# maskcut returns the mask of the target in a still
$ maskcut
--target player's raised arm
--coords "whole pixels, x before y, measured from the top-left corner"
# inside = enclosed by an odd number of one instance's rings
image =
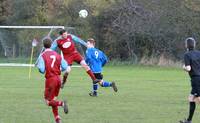
[[[45,72],[45,64],[43,59],[40,55],[38,62],[37,67],[38,68],[40,73],[44,74]]]
[[[188,55],[186,53],[184,56],[184,62],[183,69],[187,72],[189,72],[191,69],[191,65],[190,67],[191,62],[190,64],[190,59]]]
[[[87,47],[87,43],[83,40],[76,36],[71,34],[72,38],[73,41],[81,44],[85,46],[86,47]]]
[[[54,40],[51,46],[52,51],[53,50],[56,50],[58,46],[57,41],[60,37],[58,37],[58,38]]]

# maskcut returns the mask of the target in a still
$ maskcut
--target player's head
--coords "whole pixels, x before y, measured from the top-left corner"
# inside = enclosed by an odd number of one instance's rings
[[[189,50],[191,50],[195,49],[196,43],[195,39],[192,37],[190,37],[186,39],[185,42],[185,48]]]
[[[93,38],[89,38],[87,41],[87,47],[90,48],[95,47],[95,40]]]
[[[61,29],[59,32],[60,35],[64,38],[66,38],[68,34],[66,30],[65,29]]]
[[[45,48],[50,48],[52,43],[52,40],[49,38],[47,38],[43,40],[44,49]]]

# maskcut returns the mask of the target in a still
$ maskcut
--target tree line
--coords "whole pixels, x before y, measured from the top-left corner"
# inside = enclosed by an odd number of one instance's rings
[[[104,0],[32,0],[0,0],[0,25],[61,25],[74,27],[77,35],[86,40],[87,38],[92,37],[97,40],[97,47],[103,50],[108,55],[111,60],[126,61],[131,61],[132,63],[155,64],[163,64],[168,63],[171,61],[178,61],[182,58],[184,51],[184,39],[189,36],[192,36],[198,40],[200,37],[199,33],[200,27],[200,2],[193,0],[168,0],[166,1],[160,0]],[[9,30],[9,32],[13,32],[12,36],[6,36],[11,38],[3,44],[16,48],[11,48],[17,51],[14,57],[22,56],[27,53],[27,57],[29,50],[28,44],[30,44],[30,39],[36,36],[41,38],[41,31],[35,30],[23,30],[16,33],[16,30]],[[86,9],[89,13],[88,17],[84,19],[79,17],[78,12],[82,9]],[[1,30],[0,31],[4,37],[7,35],[8,30]],[[3,48],[0,44],[0,55],[3,55]],[[196,46],[199,47],[199,42]],[[39,52],[39,49],[35,52]],[[3,40],[0,34],[1,39]]]

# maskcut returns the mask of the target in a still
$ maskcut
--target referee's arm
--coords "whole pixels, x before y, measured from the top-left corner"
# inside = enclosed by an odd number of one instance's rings
[[[184,63],[183,68],[186,72],[190,72],[191,71],[190,60],[189,56],[186,54],[184,56]]]

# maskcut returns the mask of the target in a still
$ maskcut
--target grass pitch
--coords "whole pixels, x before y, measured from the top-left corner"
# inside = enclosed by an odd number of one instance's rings
[[[151,67],[129,66],[106,66],[104,69],[104,80],[110,81],[115,80],[119,90],[116,94],[111,88],[99,88],[99,97],[91,97],[87,94],[91,91],[91,81],[82,68],[73,68],[65,87],[60,93],[59,99],[63,99],[67,98],[69,105],[69,114],[65,115],[61,107],[59,110],[63,123],[176,123],[181,119],[187,116],[188,110],[187,96],[190,90],[189,76],[180,69],[170,68]],[[28,68],[10,67],[0,67],[0,123],[54,123],[53,115],[50,108],[46,106],[43,100],[44,81],[44,77],[38,73],[36,68],[33,69],[32,75],[30,81],[28,78]],[[198,106],[196,110],[193,123],[200,123],[200,112]]]

